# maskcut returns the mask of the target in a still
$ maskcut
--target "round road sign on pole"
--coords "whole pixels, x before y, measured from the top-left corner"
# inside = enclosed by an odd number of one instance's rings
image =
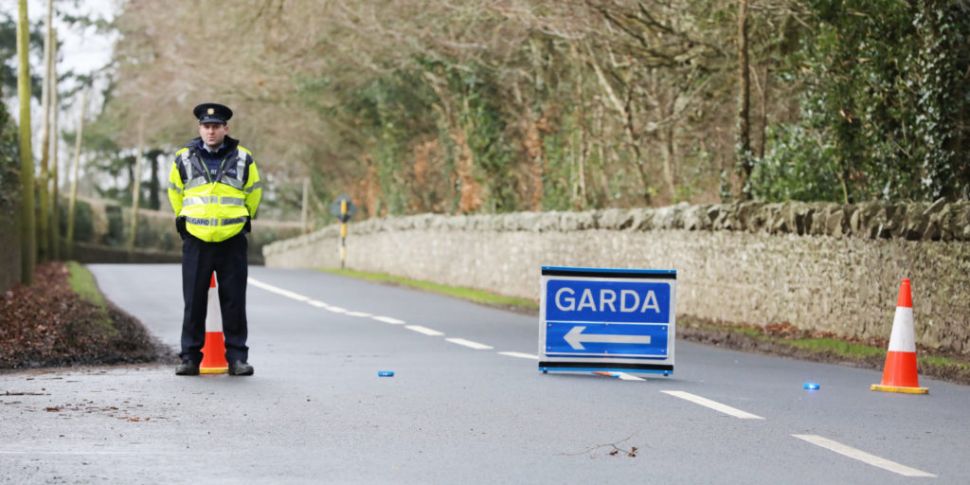
[[[330,206],[330,213],[343,223],[348,222],[355,214],[357,210],[350,197],[344,194],[335,199]]]

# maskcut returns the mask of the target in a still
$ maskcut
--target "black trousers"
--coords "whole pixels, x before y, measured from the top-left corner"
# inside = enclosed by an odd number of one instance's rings
[[[247,253],[248,244],[245,233],[241,233],[225,241],[216,243],[205,242],[186,233],[183,243],[182,272],[183,285],[184,311],[181,340],[181,359],[201,363],[205,334],[205,323],[211,274],[215,271],[221,311],[227,361],[248,361],[246,303],[246,291],[248,274]]]

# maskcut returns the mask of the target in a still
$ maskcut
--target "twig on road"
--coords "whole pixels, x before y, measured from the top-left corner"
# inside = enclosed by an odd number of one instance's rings
[[[599,449],[608,447],[612,449],[607,453],[611,456],[616,456],[622,452],[627,456],[632,458],[636,457],[639,450],[636,446],[629,449],[624,449],[617,446],[617,445],[625,442],[633,438],[636,434],[635,432],[625,439],[610,443],[596,445],[578,453],[562,453],[566,456],[576,456],[589,453],[592,457],[593,452]]]

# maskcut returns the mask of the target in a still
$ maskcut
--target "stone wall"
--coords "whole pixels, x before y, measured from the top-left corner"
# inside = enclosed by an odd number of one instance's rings
[[[180,261],[182,242],[175,228],[173,213],[169,210],[153,210],[139,209],[138,214],[139,223],[135,241],[135,252],[129,255],[126,250],[132,215],[131,209],[109,200],[79,197],[75,240],[77,244],[74,256],[84,263],[144,262],[169,262]],[[301,223],[258,219],[252,222],[252,231],[249,235],[249,263],[254,264],[263,264],[262,246],[270,242],[295,236],[303,232]],[[62,234],[66,232],[66,220],[62,220]]]
[[[348,264],[350,268],[396,274],[408,277],[538,299],[540,265],[559,265],[678,269],[677,313],[736,323],[766,324],[787,322],[804,329],[821,330],[848,337],[886,339],[890,334],[899,280],[908,276],[913,281],[917,341],[928,347],[970,354],[970,202],[929,204],[757,204],[697,206],[682,205],[657,209],[609,210],[575,213],[523,213],[500,215],[452,216],[424,215],[367,221],[351,225],[348,241]],[[338,267],[338,226],[331,226],[312,234],[272,244],[264,249],[267,265],[279,267]]]

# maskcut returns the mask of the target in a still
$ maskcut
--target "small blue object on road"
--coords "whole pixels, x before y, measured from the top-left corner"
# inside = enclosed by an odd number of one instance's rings
[[[805,382],[803,385],[803,389],[812,391],[820,389],[820,385],[818,383],[812,382]]]
[[[388,370],[382,370],[378,371],[378,376],[381,377],[392,377],[395,375],[394,371]]]

